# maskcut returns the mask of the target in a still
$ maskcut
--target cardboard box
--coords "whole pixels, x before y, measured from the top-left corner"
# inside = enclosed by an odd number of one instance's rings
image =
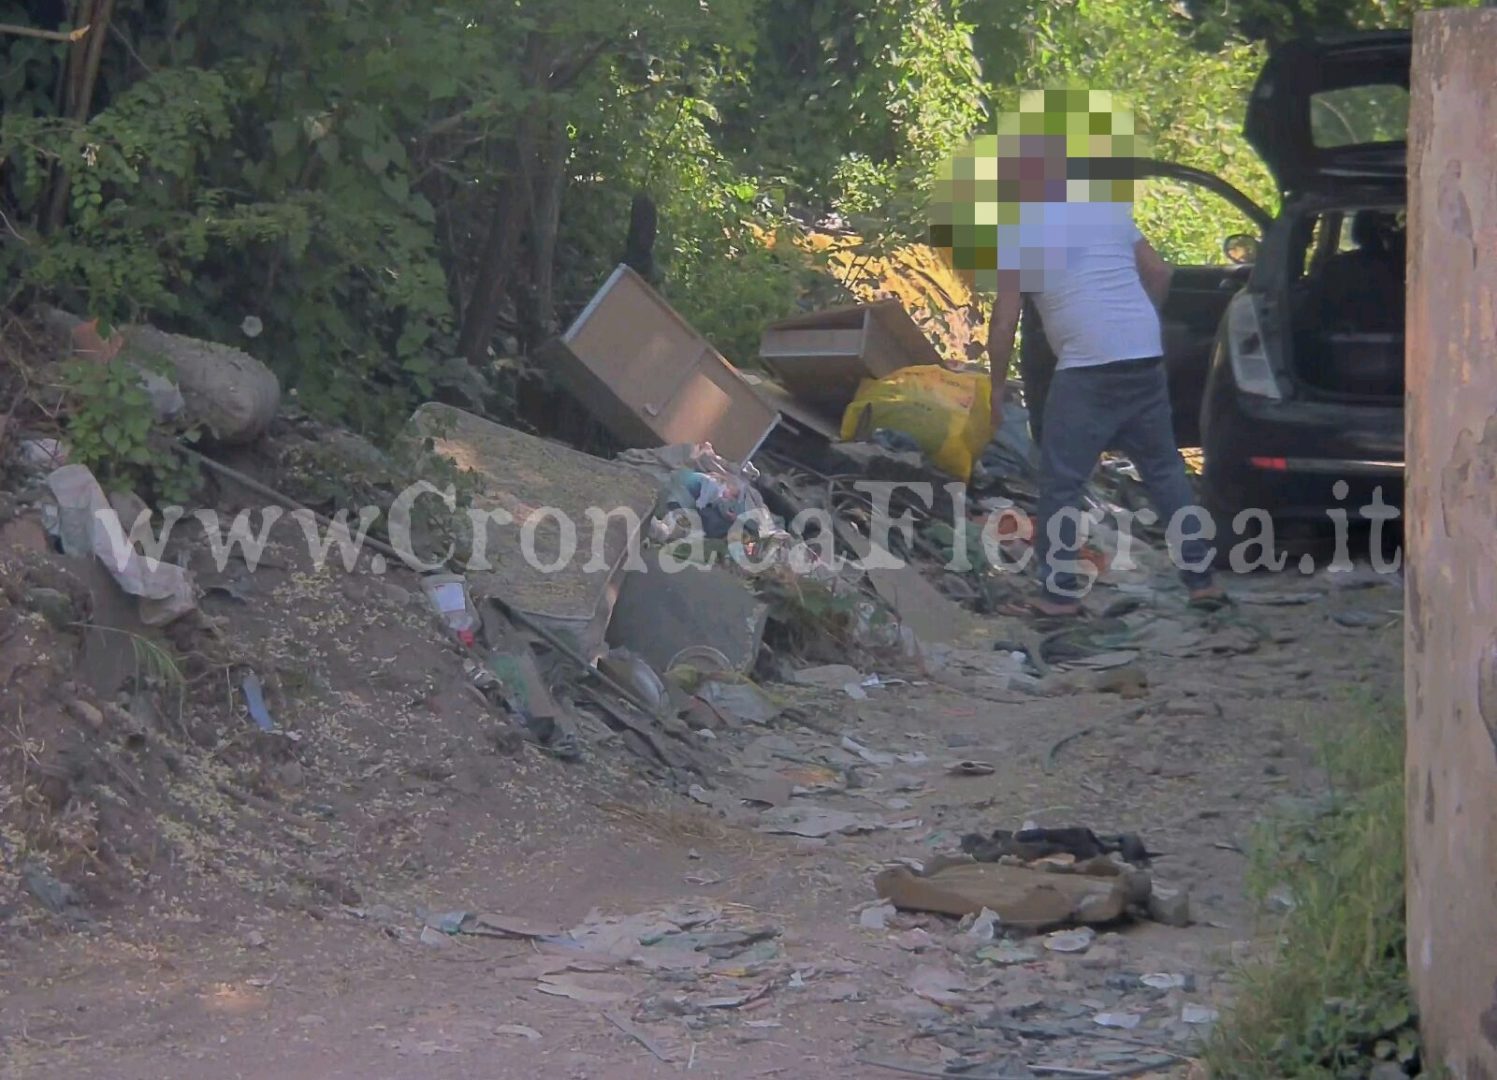
[[[759,397],[732,366],[633,270],[621,264],[562,337],[546,344],[537,354],[552,365],[567,388],[614,436],[632,448],[707,442],[723,457],[736,461],[748,460],[756,452],[778,419],[775,410]]]
[[[824,310],[776,322],[766,329],[761,340],[760,357],[788,391],[798,399],[838,417],[856,393],[861,379],[882,378],[906,367],[940,363],[939,353],[897,299]]]

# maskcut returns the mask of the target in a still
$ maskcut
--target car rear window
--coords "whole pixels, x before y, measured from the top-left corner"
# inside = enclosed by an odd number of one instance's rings
[[[1316,147],[1322,149],[1406,141],[1410,93],[1405,87],[1389,84],[1355,86],[1325,92],[1311,96],[1311,134]]]

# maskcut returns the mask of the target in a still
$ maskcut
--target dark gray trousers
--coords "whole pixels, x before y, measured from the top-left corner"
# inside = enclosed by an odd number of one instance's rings
[[[1194,506],[1196,501],[1174,438],[1166,372],[1161,358],[1151,358],[1055,371],[1046,396],[1042,429],[1040,491],[1036,544],[1044,590],[1054,600],[1072,600],[1083,596],[1091,583],[1079,572],[1079,514],[1084,488],[1105,450],[1113,449],[1126,455],[1138,470],[1161,524],[1167,527],[1183,509]],[[1171,554],[1188,589],[1211,585],[1209,540],[1193,538],[1172,547]],[[1208,519],[1187,515],[1180,528],[1189,534],[1200,530]]]

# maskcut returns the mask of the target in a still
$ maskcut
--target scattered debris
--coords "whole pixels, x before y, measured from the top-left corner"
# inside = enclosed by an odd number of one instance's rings
[[[1239,604],[1253,606],[1301,606],[1311,604],[1323,599],[1326,594],[1321,591],[1310,590],[1293,592],[1258,590],[1234,590],[1231,594],[1232,600]]]
[[[1150,919],[1167,926],[1182,928],[1189,926],[1193,923],[1189,891],[1182,889],[1171,889],[1155,884],[1151,890],[1147,906]]]
[[[731,718],[739,725],[754,724],[768,724],[781,714],[782,710],[758,685],[745,679],[732,679],[709,675],[696,686],[695,693],[720,715]]]
[[[514,430],[451,406],[430,402],[417,409],[407,424],[405,439],[424,455],[422,467],[440,487],[453,466],[472,471],[472,510],[483,512],[476,530],[467,515],[451,523],[462,534],[472,529],[471,545],[482,552],[488,569],[467,568],[467,584],[478,607],[491,600],[554,633],[569,636],[589,664],[604,652],[604,637],[623,567],[658,496],[657,486],[650,474]],[[391,531],[407,530],[418,557],[437,544],[411,521],[411,510],[391,506]],[[562,522],[572,522],[576,552],[592,552],[594,557],[557,560],[570,546]],[[606,521],[587,514],[599,500],[599,492],[606,492]]]
[[[537,1041],[543,1038],[541,1033],[535,1029],[524,1025],[514,1024],[504,1024],[494,1027],[493,1033],[499,1035],[507,1035],[522,1038],[528,1041]]]
[[[867,815],[812,806],[789,806],[775,808],[765,813],[758,828],[761,832],[793,835],[811,838],[823,838],[837,834],[850,835],[877,831],[887,827],[884,822]]]
[[[859,685],[865,677],[857,669],[845,664],[834,664],[802,669],[794,673],[793,680],[797,685],[826,689],[840,689],[849,685]]]
[[[139,598],[139,617],[147,626],[163,626],[196,609],[196,599],[192,575],[180,566],[143,556],[129,543],[130,528],[124,527],[94,475],[85,465],[66,465],[49,474],[47,481],[57,503],[60,530],[64,551],[71,556],[97,558],[126,593]]]
[[[863,929],[878,930],[883,930],[887,928],[889,919],[895,916],[897,910],[893,905],[885,903],[865,908],[859,915],[859,924]]]
[[[1116,853],[1126,862],[1145,868],[1161,853],[1149,851],[1140,837],[1132,834],[1101,836],[1084,827],[1063,827],[1058,828],[1026,828],[1018,831],[996,830],[985,837],[978,834],[968,834],[961,839],[961,847],[964,852],[983,862],[996,862],[1006,858],[1016,858],[1026,863],[1066,854],[1079,863]]]
[[[1197,1025],[1214,1024],[1219,1018],[1219,1011],[1212,1007],[1188,1003],[1182,1007],[1181,1019],[1185,1024]]]
[[[423,578],[422,585],[433,608],[451,633],[467,647],[474,647],[481,620],[472,600],[466,579],[462,575],[448,574],[437,574]]]
[[[22,880],[27,890],[45,909],[54,914],[76,916],[82,911],[82,897],[74,887],[55,878],[46,868],[32,861],[22,868]]]
[[[972,988],[963,977],[948,968],[931,965],[924,965],[917,969],[910,978],[908,983],[910,990],[918,996],[942,1005],[953,1005],[961,1002],[965,994],[970,992]]]
[[[473,934],[491,933],[498,936],[543,941],[560,941],[566,938],[568,932],[558,927],[535,923],[529,920],[493,913],[472,915],[462,920],[463,932]]]
[[[1096,937],[1095,931],[1085,928],[1051,933],[1044,941],[1045,950],[1064,954],[1083,953],[1090,948]]]
[[[263,690],[259,677],[252,672],[244,676],[241,685],[249,714],[261,732],[272,732],[275,726],[264,701]]]
[[[747,673],[758,657],[768,614],[768,605],[759,600],[741,578],[722,566],[676,573],[664,572],[658,557],[647,560],[645,569],[624,573],[607,630],[608,644],[625,647],[644,658],[656,671],[667,672],[680,664],[692,664],[702,649],[714,649],[723,662],[719,670]]]
[[[997,914],[987,908],[983,908],[972,921],[965,931],[966,935],[981,941],[994,941],[1002,930],[1002,921]]]
[[[1355,609],[1347,609],[1332,613],[1331,617],[1338,625],[1349,628],[1372,629],[1380,629],[1391,625],[1401,617],[1401,612],[1378,612]]]
[[[1153,973],[1144,975],[1139,979],[1142,984],[1151,988],[1161,990],[1182,989],[1187,985],[1188,979],[1185,975],[1166,973]]]
[[[928,931],[922,928],[913,928],[894,936],[891,940],[901,950],[914,953],[919,953],[931,948],[935,945],[935,941]]]
[[[1142,1020],[1141,1016],[1133,1013],[1115,1012],[1105,1012],[1094,1015],[1094,1022],[1100,1026],[1125,1030],[1132,1030],[1138,1027]]]
[[[623,1033],[638,1043],[660,1061],[667,1063],[672,1061],[671,1056],[652,1039],[637,1025],[616,1011],[607,1009],[604,1013],[605,1018]]]
[[[1034,951],[1005,944],[979,950],[976,955],[983,960],[1004,967],[1020,965],[1036,961],[1040,957]]]
[[[1072,867],[1043,870],[1021,866],[948,860],[934,862],[921,875],[901,866],[880,873],[874,881],[878,894],[902,910],[924,911],[955,916],[977,915],[988,908],[1009,928],[1032,931],[1065,924],[1106,924],[1121,918],[1131,903],[1140,901],[1136,886],[1112,865],[1111,875],[1101,866]]]
[[[562,997],[588,1004],[599,1005],[610,1005],[621,1004],[629,999],[634,985],[625,977],[616,975],[570,972],[557,974],[544,974],[539,977],[536,989],[541,993],[549,996]]]
[[[896,759],[895,755],[872,750],[849,737],[844,736],[840,744],[843,749],[856,755],[864,761],[872,765],[883,767],[895,765]]]

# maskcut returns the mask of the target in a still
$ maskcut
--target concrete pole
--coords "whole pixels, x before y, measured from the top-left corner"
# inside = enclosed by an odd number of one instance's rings
[[[1426,1070],[1442,1066],[1462,1080],[1497,1080],[1497,179],[1497,10],[1436,10],[1416,17],[1411,109],[1407,356],[1406,653],[1409,960],[1426,1041]]]

